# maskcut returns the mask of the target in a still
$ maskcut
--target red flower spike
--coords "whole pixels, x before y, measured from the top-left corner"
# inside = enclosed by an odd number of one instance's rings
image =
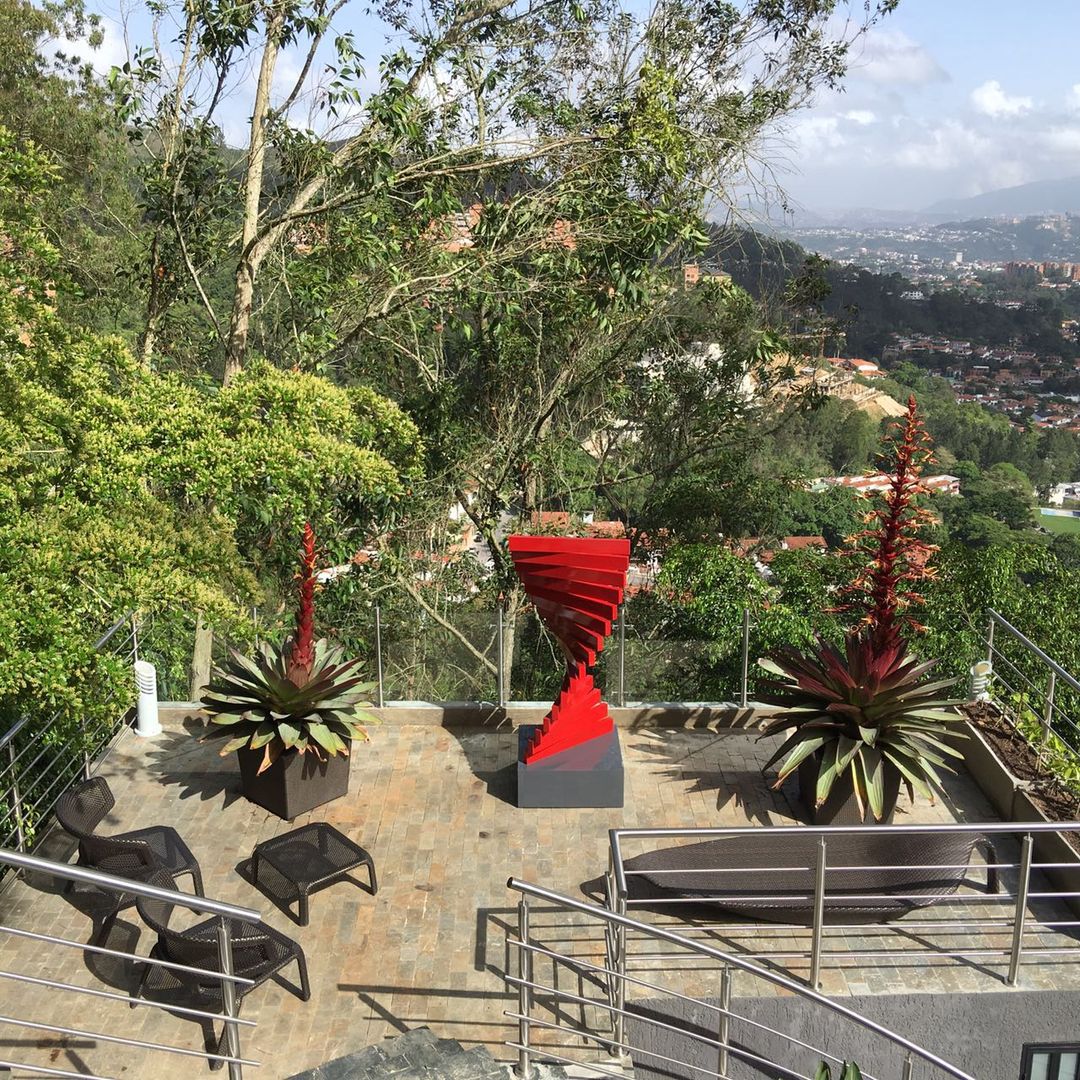
[[[910,587],[935,576],[927,561],[938,548],[919,539],[916,533],[934,520],[930,514],[916,504],[916,499],[928,491],[921,479],[923,468],[934,462],[931,441],[918,414],[916,399],[911,395],[904,418],[894,426],[889,443],[879,458],[879,467],[891,474],[890,484],[883,497],[883,505],[866,516],[867,529],[851,537],[849,554],[864,556],[867,564],[845,591],[850,599],[835,610],[860,612],[874,653],[879,656],[895,651],[901,646],[901,631],[904,626],[917,631],[921,627],[905,612],[923,601],[918,591]]]
[[[294,634],[290,651],[288,669],[289,677],[296,686],[305,685],[310,677],[314,661],[314,600],[317,570],[316,539],[310,523],[305,523],[301,551],[301,568],[295,579],[299,582],[299,603]]]

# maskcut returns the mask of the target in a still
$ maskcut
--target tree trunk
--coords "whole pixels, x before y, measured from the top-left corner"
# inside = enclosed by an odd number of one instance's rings
[[[227,351],[222,383],[227,386],[242,370],[246,357],[256,275],[264,254],[264,247],[258,243],[258,227],[265,166],[267,123],[271,89],[285,15],[285,5],[279,2],[269,14],[251,120],[249,148],[243,188],[243,214],[240,257],[236,272],[234,298],[230,320]]]
[[[213,629],[206,625],[200,611],[197,615],[191,668],[190,701],[199,701],[210,680],[212,661]]]

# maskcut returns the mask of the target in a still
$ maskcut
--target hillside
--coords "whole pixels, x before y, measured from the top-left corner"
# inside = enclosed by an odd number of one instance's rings
[[[972,197],[941,200],[925,208],[922,214],[935,216],[946,214],[961,219],[1001,216],[1022,216],[1076,212],[1080,211],[1080,175],[1057,180],[1039,181],[983,193]]]

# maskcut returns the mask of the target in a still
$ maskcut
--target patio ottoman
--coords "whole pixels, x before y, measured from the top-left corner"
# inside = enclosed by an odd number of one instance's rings
[[[368,869],[371,893],[375,894],[378,889],[374,863],[371,855],[328,823],[317,821],[258,844],[253,851],[251,866],[254,884],[261,888],[259,878],[263,863],[267,864],[290,886],[291,898],[299,901],[299,925],[307,925],[309,921],[309,897],[311,893],[347,878],[351,871],[362,866]]]

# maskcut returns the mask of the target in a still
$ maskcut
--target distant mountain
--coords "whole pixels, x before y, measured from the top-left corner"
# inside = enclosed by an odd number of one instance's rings
[[[1004,216],[1021,216],[1074,212],[1080,212],[1080,176],[1057,180],[1039,181],[988,192],[968,198],[941,200],[926,208],[920,216],[936,216],[947,215],[955,219],[969,219]]]

